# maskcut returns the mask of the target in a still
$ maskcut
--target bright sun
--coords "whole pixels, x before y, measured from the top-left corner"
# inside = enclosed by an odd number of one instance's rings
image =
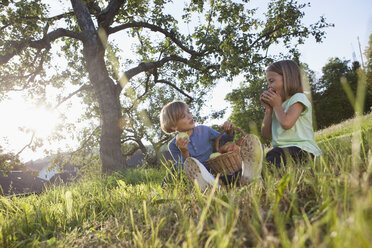
[[[6,100],[0,103],[0,115],[1,119],[0,124],[0,145],[4,148],[6,152],[10,152],[17,153],[30,142],[31,137],[31,133],[25,131],[21,131],[20,128],[31,130],[35,133],[35,137],[43,139],[44,141],[52,134],[60,120],[58,111],[53,111],[44,106],[37,107],[27,102],[23,98],[19,97],[10,100]],[[21,159],[25,161],[40,158],[44,156],[41,148],[34,151],[27,149],[20,154]],[[48,144],[47,148],[53,148],[56,144]]]
[[[21,93],[15,92],[0,102],[0,147],[4,153],[12,153],[16,154],[21,151],[19,155],[21,161],[25,162],[45,157],[49,152],[53,154],[59,151],[67,151],[75,148],[79,146],[79,142],[75,140],[72,134],[65,130],[59,130],[59,125],[68,126],[69,123],[77,123],[84,110],[83,106],[78,100],[72,99],[71,105],[62,105],[57,109],[53,109],[45,105],[36,105],[34,101]],[[31,147],[26,147],[30,142],[33,134],[29,131],[35,132],[34,141],[35,143],[35,138],[42,139],[42,144],[34,149]],[[51,137],[55,131],[58,131],[58,137]],[[52,96],[47,101],[53,102]],[[53,97],[56,92],[52,92]],[[84,124],[78,123],[80,125],[84,126]]]
[[[48,137],[52,133],[55,128],[57,124],[58,116],[58,114],[54,111],[49,110],[44,107],[38,107],[36,108],[30,108],[26,110],[23,114],[22,118],[23,122],[21,126],[28,128],[35,132],[36,136],[40,138],[44,138]]]

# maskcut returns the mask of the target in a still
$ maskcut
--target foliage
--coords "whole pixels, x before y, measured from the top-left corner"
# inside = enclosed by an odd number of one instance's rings
[[[14,154],[10,153],[3,153],[3,152],[0,146],[0,173],[5,174],[14,169],[19,169],[23,167],[24,165],[20,162],[18,157]]]
[[[366,108],[368,112],[368,107],[368,106],[371,108],[372,106],[372,33],[369,38],[369,42],[368,45],[365,50],[365,55],[367,59],[366,64],[364,69],[366,74],[366,81],[367,85],[366,90],[367,88],[366,95],[367,96],[366,103]],[[370,109],[369,110],[372,111],[372,109]]]
[[[314,109],[318,128],[324,128],[350,118],[354,116],[357,92],[358,84],[358,80],[361,80],[362,75],[357,73],[361,70],[359,62],[354,62],[350,67],[349,61],[345,60],[343,61],[338,58],[333,58],[322,68],[323,74],[319,80],[312,88],[312,96],[314,105]],[[363,112],[367,113],[371,107],[370,102],[371,104],[372,95],[367,94],[363,105],[364,105]],[[365,90],[362,94],[366,94]]]
[[[341,84],[341,78],[347,81],[354,95],[355,95],[357,84],[357,68],[350,68],[348,65],[349,61],[341,61],[338,57],[330,60],[322,69],[323,74],[322,76],[313,88],[313,92],[312,96],[314,105],[314,109],[318,128],[323,128],[350,118],[354,115],[354,109],[347,96]]]
[[[20,1],[8,1],[0,6],[0,19],[2,23],[0,39],[0,47],[3,52],[0,55],[0,95],[5,96],[7,92],[15,90],[27,90],[31,98],[36,98],[41,102],[47,101],[46,89],[51,86],[61,89],[57,106],[75,96],[81,97],[85,105],[84,119],[99,119],[91,132],[100,143],[100,156],[103,164],[102,171],[109,172],[122,168],[126,164],[121,147],[122,141],[129,143],[123,148],[143,149],[143,140],[148,139],[157,147],[168,140],[159,133],[158,120],[154,118],[160,107],[167,101],[173,98],[192,100],[196,113],[203,103],[205,93],[211,89],[220,77],[229,80],[238,75],[254,75],[262,71],[262,65],[271,62],[274,56],[267,53],[272,44],[283,44],[293,54],[297,54],[297,45],[303,43],[306,38],[313,37],[320,43],[325,34],[324,29],[330,26],[322,16],[316,23],[305,26],[302,22],[307,4],[299,4],[295,1],[283,0],[270,1],[263,21],[256,17],[256,9],[247,9],[246,1],[238,2],[230,0],[200,1],[186,1],[181,17],[168,10],[180,7],[171,1],[136,1],[121,1],[117,0],[105,1],[71,1],[71,6],[60,2],[61,7],[56,15],[51,14],[51,9],[47,2],[22,0]],[[132,48],[136,56],[130,57],[120,43],[128,44],[129,40],[134,42]],[[133,123],[131,127],[123,131],[118,123]],[[124,37],[124,41],[117,42],[112,37]],[[69,83],[76,87],[75,91],[69,91]],[[194,26],[187,30],[181,26]],[[125,149],[124,155],[133,151]],[[57,57],[62,63],[56,63]],[[82,144],[86,143],[83,136]]]
[[[266,166],[263,170],[265,189],[258,181],[243,187],[223,188],[219,191],[214,188],[202,195],[192,184],[177,182],[162,190],[159,185],[165,171],[135,169],[126,174],[115,173],[108,177],[93,175],[84,178],[76,184],[53,186],[40,195],[32,195],[26,198],[12,198],[0,197],[0,245],[4,247],[29,247],[33,246],[70,247],[96,247],[100,246],[121,247],[257,247],[354,247],[369,247],[372,241],[372,176],[371,166],[372,156],[370,142],[361,161],[354,164],[350,150],[351,141],[338,146],[338,137],[322,144],[327,148],[322,158],[299,165],[291,164],[279,170]],[[368,116],[359,126],[369,125],[372,116]],[[365,129],[363,133],[372,137],[371,129]],[[354,124],[339,124],[347,130]],[[325,136],[318,141],[328,141]]]
[[[227,100],[232,106],[232,113],[230,118],[233,123],[244,130],[248,133],[254,133],[260,136],[260,125],[262,122],[264,115],[264,108],[261,104],[259,99],[261,94],[266,88],[266,81],[264,78],[260,78],[256,77],[255,79],[249,82],[248,86],[243,85],[238,89],[234,90],[226,96],[225,100]]]

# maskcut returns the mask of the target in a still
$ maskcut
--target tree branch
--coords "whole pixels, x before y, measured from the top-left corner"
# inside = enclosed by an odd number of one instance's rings
[[[88,85],[84,85],[82,86],[78,89],[62,99],[55,107],[52,108],[55,109],[56,109],[63,103],[78,93],[84,90],[86,90],[90,88],[92,88],[92,86]]]
[[[257,42],[258,43],[261,39],[265,38],[268,39],[271,34],[285,27],[283,26],[278,26],[277,28],[267,32],[261,35],[251,44],[250,45],[248,48],[248,50],[251,50]]]
[[[43,22],[47,22],[47,23],[62,19],[62,18],[71,17],[73,16],[74,12],[68,12],[56,16],[50,17],[29,16],[24,16],[20,18],[13,18],[12,17],[11,22],[7,20],[2,20],[2,24],[4,24],[4,26],[0,28],[0,32],[1,31],[10,26],[11,26],[16,23],[21,23],[25,21],[23,20],[39,20]]]
[[[17,157],[26,149],[26,148],[31,146],[32,143],[35,136],[35,131],[32,131],[32,136],[28,144],[27,144],[14,156]]]
[[[98,16],[98,20],[99,26],[105,28],[103,29],[107,29],[113,22],[114,17],[116,16],[119,11],[120,7],[123,5],[124,1],[125,0],[111,0],[108,5]]]
[[[74,15],[74,12],[69,12],[65,13],[55,16],[47,18],[44,19],[47,21],[54,21],[62,19],[62,18],[71,17]],[[43,20],[43,18],[40,19]]]
[[[188,62],[188,60],[177,55],[170,55],[172,56],[165,57],[162,59],[156,62],[141,63],[136,67],[128,70],[125,73],[126,78],[129,82],[131,78],[145,71],[149,71],[156,68],[160,68],[162,66],[166,63],[170,61],[176,61],[181,62],[187,64]],[[120,83],[122,81],[122,77],[120,81],[119,79]]]
[[[72,4],[75,15],[78,23],[83,33],[84,32],[93,32],[95,33],[96,31],[92,18],[91,18],[89,10],[85,4],[83,0],[71,0],[71,4]]]
[[[67,30],[62,28],[55,29],[57,30],[52,31],[44,36],[41,40],[31,41],[29,42],[29,46],[33,48],[39,49],[50,48],[50,43],[62,37],[68,37],[76,39],[83,41],[84,37],[82,33],[75,32]]]
[[[0,53],[0,65],[2,65],[6,63],[14,56],[20,52],[23,48],[27,46],[27,44],[26,42],[22,42],[10,41],[8,43],[10,44],[11,48],[12,49],[7,49],[7,51],[2,51],[4,52]]]
[[[126,136],[126,138],[122,140],[121,141],[122,144],[128,141],[136,141],[135,136]]]
[[[2,23],[5,25],[1,27],[0,30],[2,32],[4,32],[2,31],[11,25],[10,23]]]
[[[181,89],[179,88],[174,84],[166,80],[156,80],[155,83],[161,83],[166,84],[177,90],[179,92],[190,99],[190,103],[191,102],[193,101],[193,97],[192,97],[185,92]]]
[[[2,65],[6,63],[13,57],[21,52],[24,48],[29,47],[30,47],[41,50],[42,49],[50,49],[51,47],[50,43],[55,40],[62,37],[69,37],[74,38],[79,40],[83,40],[83,35],[80,33],[74,32],[61,28],[58,29],[53,31],[44,36],[42,39],[33,41],[8,41],[9,46],[10,44],[11,49],[6,50],[4,55],[0,54],[0,65]]]
[[[40,49],[34,59],[33,63],[36,63],[36,59],[37,61],[38,57],[40,57],[40,61],[38,66],[37,67],[34,72],[33,72],[28,75],[23,76],[23,78],[28,78],[27,83],[28,84],[29,84],[34,81],[35,77],[41,73],[43,69],[43,65],[45,60],[45,56],[39,56],[41,52],[41,50]],[[46,49],[43,53],[48,53],[50,49]]]
[[[90,13],[93,15],[97,16],[96,17],[101,13],[101,9],[98,4],[98,1],[93,0],[89,0],[88,2],[87,0],[87,8],[88,8]]]
[[[132,147],[131,150],[123,154],[124,157],[127,157],[133,155],[136,151],[140,149],[140,147],[138,146],[134,146],[136,147]]]
[[[148,74],[146,78],[145,84],[146,84],[145,90],[143,94],[138,97],[138,99],[142,98],[148,91],[149,90],[149,86],[150,76],[152,74]]]
[[[107,29],[108,34],[111,34],[125,29],[138,27],[147,28],[155,32],[159,32],[163,34],[167,37],[169,38],[183,50],[188,53],[194,56],[203,56],[204,54],[193,50],[188,48],[182,44],[180,40],[176,38],[176,34],[173,32],[169,32],[166,30],[158,26],[144,22],[131,22],[114,27],[110,28]]]

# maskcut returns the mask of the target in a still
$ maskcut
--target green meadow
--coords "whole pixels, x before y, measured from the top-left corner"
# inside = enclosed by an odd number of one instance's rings
[[[118,173],[104,177],[93,171],[82,178],[76,183],[50,187],[43,194],[12,198],[0,196],[0,246],[5,247],[372,247],[372,154],[371,150],[372,114],[355,119],[349,120],[316,133],[316,139],[324,152],[324,157],[302,164],[291,164],[279,170],[271,168],[265,163],[263,170],[264,186],[258,181],[244,187],[212,188],[203,193],[186,181],[181,175],[163,189],[159,186],[169,164],[164,164],[162,169],[153,169],[141,168],[129,170],[124,174]]]

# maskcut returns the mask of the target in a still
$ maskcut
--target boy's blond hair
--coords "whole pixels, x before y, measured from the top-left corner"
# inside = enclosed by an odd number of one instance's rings
[[[283,77],[283,81],[285,98],[292,96],[297,93],[303,93],[303,84],[302,79],[301,70],[297,64],[292,60],[284,60],[280,61],[277,61],[270,65],[267,69],[267,71],[271,71],[279,74]]]
[[[176,100],[165,105],[162,109],[160,113],[160,122],[161,128],[165,133],[169,134],[175,131],[171,128],[176,126],[177,121],[181,118],[184,113],[187,108],[188,110],[188,105],[182,101]]]

